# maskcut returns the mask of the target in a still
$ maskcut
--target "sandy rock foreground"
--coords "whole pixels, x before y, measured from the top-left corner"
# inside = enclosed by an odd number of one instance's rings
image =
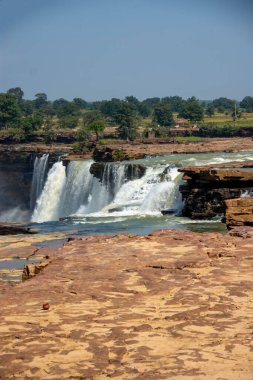
[[[201,234],[178,230],[159,231],[149,236],[138,237],[128,236],[100,237],[86,237],[68,242],[64,248],[49,253],[51,262],[41,273],[26,282],[14,285],[1,284],[0,339],[0,379],[7,379],[146,379],[212,379],[223,380],[252,379],[253,367],[253,346],[252,342],[253,324],[253,233],[245,228],[238,234],[242,237],[209,233]]]

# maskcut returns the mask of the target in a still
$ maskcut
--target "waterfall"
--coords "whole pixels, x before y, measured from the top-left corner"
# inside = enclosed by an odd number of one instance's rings
[[[56,162],[50,170],[42,193],[36,202],[36,206],[32,216],[32,222],[41,222],[53,220],[58,220],[59,216],[59,212],[60,202],[62,191],[64,187],[65,181],[65,168],[61,162]]]
[[[66,180],[60,201],[60,211],[59,209],[60,216],[67,216],[72,214],[76,212],[81,205],[86,205],[91,196],[92,189],[93,185],[93,177],[90,173],[90,167],[93,161],[72,161],[68,164],[66,176]]]
[[[156,214],[160,215],[161,210],[169,208],[178,208],[180,202],[178,188],[178,182],[181,176],[175,167],[165,169],[163,165],[156,167],[151,167],[147,168],[146,173],[142,178],[127,182],[121,187],[112,203],[105,207],[101,214],[112,213],[123,216],[128,215],[147,215]]]
[[[67,172],[61,162],[56,163],[49,172],[43,191],[37,201],[35,209],[32,217],[32,221],[37,222],[56,220],[62,217],[74,216],[83,217],[101,217],[123,215],[121,216],[155,214],[160,215],[162,209],[171,208],[175,207],[178,201],[178,180],[180,176],[175,167],[168,167],[161,165],[146,168],[142,166],[142,171],[140,174],[140,166],[129,163],[113,163],[105,164],[102,176],[100,179],[91,174],[90,169],[93,161],[73,161],[68,164]]]
[[[34,163],[33,175],[32,182],[31,190],[30,205],[30,209],[33,210],[35,206],[36,200],[38,199],[42,192],[44,185],[47,173],[48,167],[48,162],[49,154],[44,154],[40,157],[36,157]]]

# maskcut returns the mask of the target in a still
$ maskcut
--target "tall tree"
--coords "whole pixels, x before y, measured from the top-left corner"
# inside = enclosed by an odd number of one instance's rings
[[[212,117],[214,115],[215,111],[215,109],[212,103],[211,103],[207,105],[205,112],[207,116]]]
[[[137,116],[133,106],[126,102],[121,102],[121,103],[113,117],[114,121],[118,124],[118,128],[117,129],[119,137],[120,137],[127,140],[133,140],[137,135]]]
[[[90,131],[94,132],[96,135],[96,140],[98,141],[105,128],[105,124],[104,120],[100,119],[95,119],[90,123],[88,127]]]
[[[195,122],[200,121],[203,119],[204,115],[204,110],[203,108],[199,102],[195,97],[190,97],[192,98],[188,98],[185,102],[183,108],[179,114],[179,116],[184,118],[192,122]]]
[[[14,88],[10,88],[7,92],[7,94],[11,94],[15,96],[19,103],[20,102],[21,102],[23,98],[24,93],[20,87],[16,87]]]
[[[21,116],[21,112],[16,98],[13,94],[7,93],[0,93],[0,129],[12,127],[17,125],[20,120]]]
[[[44,93],[37,93],[35,96],[36,100],[35,98],[34,105],[36,110],[42,110],[46,105],[47,107],[47,95]]]
[[[173,114],[170,106],[169,103],[163,102],[155,106],[154,111],[153,118],[154,116],[154,121],[161,126],[172,126],[174,123]]]
[[[253,112],[253,97],[249,96],[245,96],[247,97],[244,97],[242,101],[240,103],[240,107],[244,109],[248,112]]]
[[[182,97],[178,96],[169,96],[171,97],[166,97],[161,99],[161,102],[166,103],[168,103],[170,105],[172,112],[180,112],[182,109],[185,101],[184,101]]]
[[[215,99],[212,103],[216,110],[217,108],[218,112],[231,111],[232,111],[234,107],[235,101],[227,98],[225,97],[222,97]]]
[[[79,110],[82,109],[86,109],[88,104],[84,99],[76,97],[76,98],[73,99],[73,102]]]
[[[58,99],[53,102],[53,108],[59,118],[67,116],[72,115],[72,116],[77,114],[78,109],[75,103],[73,102],[68,101],[62,98]]]

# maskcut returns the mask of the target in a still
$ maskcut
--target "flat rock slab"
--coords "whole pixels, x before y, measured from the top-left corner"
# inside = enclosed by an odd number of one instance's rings
[[[62,248],[51,252],[49,265],[35,277],[23,283],[14,285],[2,284],[0,292],[1,311],[0,316],[0,379],[109,379],[209,379],[224,380],[252,379],[253,367],[253,346],[252,342],[253,326],[253,236],[248,230],[244,233],[237,229],[230,236],[216,233],[194,233],[182,230],[163,230],[148,236],[125,235],[106,237],[86,237],[71,240]]]
[[[14,224],[0,223],[0,235],[8,235],[27,234],[35,234],[36,232],[36,231],[18,224]]]

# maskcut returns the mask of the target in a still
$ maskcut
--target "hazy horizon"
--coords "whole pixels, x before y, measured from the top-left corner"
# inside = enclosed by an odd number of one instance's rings
[[[180,96],[184,98],[195,96],[201,100],[211,100],[222,96],[238,100],[248,95],[253,96],[253,80],[252,76],[253,58],[252,24],[253,4],[251,0],[215,0],[211,1],[187,0],[131,0],[127,1],[121,0],[74,0],[70,2],[66,0],[0,0],[0,93],[12,87],[21,87],[25,93],[25,98],[32,99],[36,93],[43,92],[47,94],[49,100],[64,98],[70,100],[77,96],[89,101],[116,98],[132,95],[141,100],[151,97]]]

